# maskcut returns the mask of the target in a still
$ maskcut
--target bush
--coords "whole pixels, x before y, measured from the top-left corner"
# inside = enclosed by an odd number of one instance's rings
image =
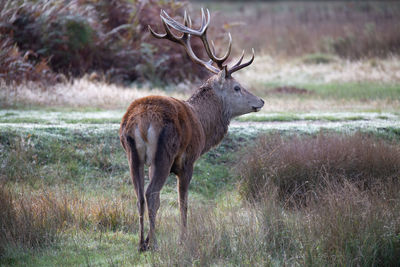
[[[30,80],[35,81],[46,80],[50,82],[57,80],[57,76],[51,71],[48,65],[46,60],[44,59],[36,63],[30,62],[27,58],[32,54],[28,50],[23,56],[17,45],[9,38],[5,38],[0,40],[0,79],[4,80],[8,84],[15,82],[20,82],[24,80]]]
[[[164,41],[156,40],[148,34],[147,25],[160,25],[159,10],[163,9],[173,16],[182,15],[183,2],[151,0],[145,3],[141,1],[116,0],[110,1],[103,0],[65,1],[41,1],[26,0],[22,1],[9,1],[1,3],[0,24],[1,37],[12,41],[11,45],[16,44],[16,48],[24,53],[29,52],[25,60],[29,64],[34,65],[45,61],[53,72],[73,76],[81,76],[86,73],[95,72],[102,74],[111,82],[126,83],[137,80],[141,81],[148,80],[154,82],[173,81],[177,82],[189,78],[205,76],[205,72],[186,59],[182,60],[183,49],[175,45],[165,45]],[[194,48],[198,51],[199,45],[194,42]],[[26,76],[22,76],[15,81],[22,81]]]
[[[285,202],[297,205],[303,203],[318,190],[327,187],[331,182],[342,183],[347,180],[356,184],[360,188],[372,188],[377,184],[393,182],[398,183],[400,172],[400,145],[373,138],[359,133],[351,136],[328,134],[321,134],[311,137],[281,137],[277,135],[265,135],[258,138],[255,146],[251,147],[244,155],[242,160],[237,167],[241,179],[240,186],[240,194],[247,199],[259,199],[271,187],[277,187],[279,198]]]

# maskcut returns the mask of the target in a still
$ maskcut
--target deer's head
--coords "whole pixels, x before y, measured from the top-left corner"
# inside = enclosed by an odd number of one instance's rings
[[[225,63],[231,53],[232,41],[231,35],[229,33],[229,43],[228,50],[223,57],[217,57],[215,51],[214,43],[212,41],[210,46],[207,37],[207,31],[210,21],[210,14],[207,8],[207,18],[203,9],[201,9],[202,20],[200,29],[196,30],[192,29],[192,23],[190,18],[185,11],[184,20],[184,25],[171,18],[166,12],[162,10],[160,15],[166,34],[159,34],[153,31],[149,25],[149,30],[153,36],[160,39],[167,39],[183,46],[191,59],[196,63],[204,67],[209,71],[215,74],[207,82],[217,95],[233,117],[252,112],[257,112],[263,107],[264,101],[260,98],[247,91],[241,84],[232,77],[233,73],[251,64],[254,59],[254,48],[252,51],[252,57],[248,62],[242,63],[244,56],[244,51],[236,64],[229,68]],[[207,61],[200,59],[193,51],[190,42],[191,36],[195,36],[200,38],[203,44],[209,60]],[[177,31],[182,33],[182,36],[177,36],[171,31],[170,27]]]

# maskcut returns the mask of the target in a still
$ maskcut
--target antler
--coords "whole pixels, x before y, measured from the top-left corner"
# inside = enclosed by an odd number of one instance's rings
[[[185,11],[184,18],[184,25],[171,18],[163,9],[160,15],[166,33],[164,34],[155,33],[149,24],[148,28],[153,36],[159,39],[167,39],[182,45],[191,59],[196,63],[205,67],[210,71],[216,74],[221,70],[228,67],[222,63],[224,63],[230,55],[232,46],[232,38],[230,33],[228,34],[229,42],[228,50],[223,57],[217,57],[215,54],[215,48],[213,40],[211,43],[211,49],[207,37],[207,31],[210,21],[210,13],[207,8],[207,18],[202,7],[201,12],[201,26],[199,30],[192,29],[192,23],[190,18]],[[210,59],[209,61],[205,61],[197,57],[193,51],[190,42],[191,36],[196,36],[200,38],[205,48],[207,54]],[[251,64],[254,59],[254,49],[253,51],[253,56],[250,61],[241,65],[240,64],[243,59],[244,51],[239,61],[229,70],[227,70],[226,75],[229,76],[234,72]],[[179,37],[171,32],[170,27],[184,34]],[[218,67],[213,66],[214,62]]]
[[[244,51],[245,53],[244,49],[240,58],[237,63],[228,70],[228,74],[226,75],[230,76],[232,73],[237,71],[243,68],[248,66],[253,62],[255,57],[254,48],[252,48],[252,57],[248,62],[241,64],[242,61],[244,57]]]

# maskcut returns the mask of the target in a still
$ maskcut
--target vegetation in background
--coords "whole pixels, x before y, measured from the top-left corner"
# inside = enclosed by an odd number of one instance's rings
[[[182,17],[183,9],[188,7],[186,1],[130,1],[126,0],[100,1],[89,0],[81,1],[36,1],[30,0],[12,1],[1,1],[0,24],[1,45],[0,62],[0,78],[9,83],[13,81],[18,83],[26,79],[56,82],[65,81],[66,76],[81,76],[88,73],[110,82],[125,83],[149,81],[153,83],[171,82],[177,83],[186,79],[205,78],[207,73],[188,59],[181,47],[151,37],[148,32],[147,25],[161,31],[159,13],[161,7],[174,17]],[[226,32],[232,32],[234,41],[233,48],[236,52],[253,47],[257,50],[273,55],[282,55],[287,57],[300,56],[302,61],[308,64],[322,64],[335,61],[335,55],[349,59],[355,59],[367,57],[385,57],[398,54],[400,47],[399,23],[400,5],[394,2],[350,2],[346,3],[324,2],[288,2],[251,3],[244,8],[243,3],[230,4],[205,2],[204,5],[211,8],[212,14],[211,37],[221,49],[226,45]],[[193,40],[194,50],[201,56],[204,52],[200,43]],[[199,16],[197,3],[191,11],[195,26]]]
[[[35,76],[27,75],[32,69],[45,80],[47,72],[61,73],[68,76],[81,76],[86,73],[91,73],[95,72],[105,77],[107,81],[123,83],[150,80],[154,82],[168,81],[177,82],[190,78],[202,76],[204,72],[189,60],[176,61],[183,55],[180,47],[170,45],[166,47],[164,42],[151,37],[148,32],[147,24],[158,30],[160,24],[159,11],[163,9],[173,16],[182,14],[183,1],[130,1],[124,0],[102,1],[40,1],[25,0],[21,1],[1,1],[0,23],[1,45],[9,50],[0,54],[1,66],[0,73],[7,82],[13,81],[20,82],[27,79],[35,81]],[[195,43],[194,50],[198,49]],[[8,63],[12,61],[17,64]]]
[[[346,2],[332,1],[260,1],[248,3],[236,1],[231,3],[211,1],[195,1],[197,5],[204,5],[213,10],[218,10],[219,14],[214,19],[215,25],[222,25],[231,32],[235,44],[234,49],[253,48],[274,56],[279,55],[289,57],[311,55],[316,53],[320,56],[310,56],[306,61],[321,61],[333,60],[332,56],[326,57],[331,54],[350,59],[355,59],[373,57],[385,57],[400,53],[400,32],[396,29],[400,27],[400,4],[392,1],[350,1]],[[324,53],[323,57],[320,53]]]

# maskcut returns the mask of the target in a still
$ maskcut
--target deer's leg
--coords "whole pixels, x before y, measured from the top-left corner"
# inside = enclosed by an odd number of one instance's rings
[[[150,225],[149,232],[145,242],[149,247],[156,248],[157,246],[155,234],[155,230],[156,218],[157,212],[160,206],[160,192],[169,174],[169,169],[161,167],[153,167],[152,165],[153,171],[153,175],[149,184],[146,191],[146,198],[147,202],[148,214]]]
[[[126,139],[128,146],[126,146],[126,150],[130,169],[130,173],[134,187],[135,192],[137,197],[137,205],[139,213],[139,220],[140,224],[139,235],[140,233],[139,240],[139,251],[144,251],[148,249],[144,240],[144,214],[145,208],[144,185],[144,166],[143,162],[141,162],[136,148],[134,139],[128,136]]]
[[[150,168],[150,182],[146,190],[146,197],[150,227],[146,242],[150,247],[157,248],[155,233],[156,215],[160,205],[160,192],[170,172],[174,157],[177,152],[177,146],[179,140],[175,139],[176,134],[172,127],[167,125],[162,130],[158,139],[156,154]]]
[[[193,165],[190,165],[182,170],[178,176],[178,186],[179,204],[181,219],[181,237],[180,235],[181,243],[184,239],[186,234],[187,228],[187,219],[188,197],[188,190],[190,182],[192,177],[193,169]]]

